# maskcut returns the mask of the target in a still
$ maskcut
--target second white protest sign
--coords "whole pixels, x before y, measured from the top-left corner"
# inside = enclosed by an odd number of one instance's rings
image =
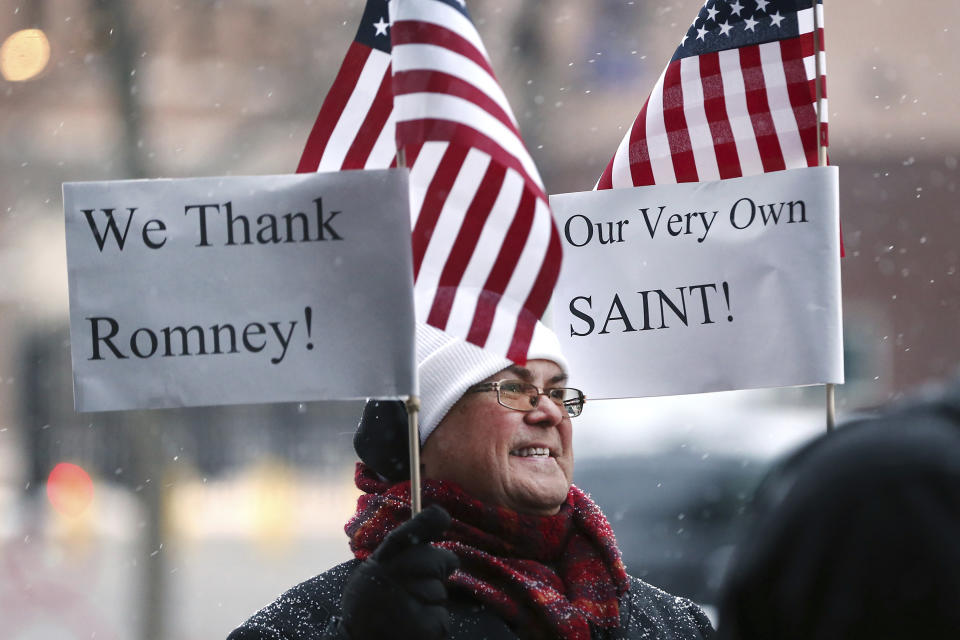
[[[843,381],[837,169],[831,167],[794,170],[721,181],[551,195],[550,202],[564,242],[564,263],[553,298],[552,319],[578,383],[594,398],[639,397]]]

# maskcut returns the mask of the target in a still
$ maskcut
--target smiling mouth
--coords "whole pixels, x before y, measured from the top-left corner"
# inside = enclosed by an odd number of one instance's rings
[[[547,458],[552,457],[550,449],[543,447],[525,447],[510,451],[510,455],[525,458],[531,457],[536,458]]]

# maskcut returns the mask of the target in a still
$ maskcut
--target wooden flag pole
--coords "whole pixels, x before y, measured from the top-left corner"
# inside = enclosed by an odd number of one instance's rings
[[[820,17],[818,9],[820,5],[819,0],[814,0],[812,4],[814,28],[813,33],[815,66],[816,116],[816,129],[818,160],[818,165],[822,167],[827,166],[827,151],[822,139],[822,121],[823,97],[821,55],[822,49],[820,39]],[[828,382],[825,386],[826,392],[826,426],[828,433],[835,429],[836,416],[835,395],[835,385]]]
[[[419,396],[413,395],[406,400],[406,406],[408,415],[409,453],[410,474],[411,516],[417,515],[421,510],[421,485],[420,468],[418,418],[420,403]]]
[[[421,512],[421,480],[420,469],[418,416],[420,408],[420,399],[416,393],[407,398],[405,403],[408,416],[408,440],[410,475],[411,517]],[[402,147],[397,150],[397,167],[402,168],[406,167],[405,156],[405,151]],[[418,394],[418,380],[415,385]]]

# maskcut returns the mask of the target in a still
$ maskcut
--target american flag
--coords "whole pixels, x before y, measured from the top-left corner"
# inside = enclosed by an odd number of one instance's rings
[[[817,13],[822,99],[821,142],[827,146],[827,110],[826,106],[822,0],[707,0],[687,31],[632,126],[597,183],[597,189],[716,180],[818,165],[816,63],[814,44],[814,9]]]
[[[348,169],[385,168],[395,165],[396,146],[394,130],[388,5],[387,0],[368,0],[358,30],[323,104],[303,151],[297,172],[332,171]]]
[[[393,161],[393,153],[373,156],[386,132],[395,128],[397,144],[409,169],[416,318],[523,364],[536,323],[546,308],[560,270],[561,245],[540,176],[523,143],[514,116],[493,71],[487,53],[462,0],[394,0],[386,26],[392,42],[361,46],[371,50],[364,63],[347,58],[351,71],[342,70],[324,104],[304,153],[299,170],[386,167]],[[393,84],[372,80],[361,90],[369,59],[380,51],[391,51],[376,69],[392,67]],[[353,51],[374,26],[378,39],[383,2],[369,0]],[[352,154],[358,159],[351,164],[344,160]],[[331,150],[335,142],[346,150]],[[388,96],[393,109],[384,108]]]

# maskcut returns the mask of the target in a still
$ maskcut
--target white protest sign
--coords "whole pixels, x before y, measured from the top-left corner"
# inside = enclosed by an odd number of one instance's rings
[[[407,169],[288,175],[65,183],[63,187],[67,245],[75,406],[80,411],[403,396],[414,393],[414,325]]]
[[[592,398],[641,397],[843,381],[839,253],[838,174],[835,167],[792,170],[714,182],[668,185],[556,195],[549,198],[564,244],[564,261],[552,304],[552,319],[577,384]]]

